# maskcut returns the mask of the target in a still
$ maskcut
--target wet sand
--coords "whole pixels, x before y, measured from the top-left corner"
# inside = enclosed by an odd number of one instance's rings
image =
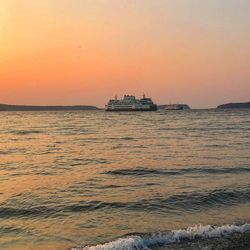
[[[203,240],[195,240],[191,242],[185,242],[171,245],[154,248],[152,249],[157,250],[195,250],[193,249],[202,250],[225,250],[223,249],[230,250],[249,250],[250,248],[250,232],[245,232],[247,233],[236,233],[232,235],[220,238],[211,239]]]

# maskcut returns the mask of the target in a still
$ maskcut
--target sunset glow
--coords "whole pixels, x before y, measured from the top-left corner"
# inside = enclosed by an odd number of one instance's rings
[[[34,1],[26,0],[0,0],[0,103],[52,105],[56,104],[61,105],[88,104],[103,107],[108,100],[116,94],[120,96],[127,93],[139,96],[144,92],[150,96],[157,104],[174,103],[186,103],[193,107],[213,107],[221,103],[237,101],[250,101],[250,0],[224,0],[218,1],[182,0],[178,1],[128,0],[41,0]]]

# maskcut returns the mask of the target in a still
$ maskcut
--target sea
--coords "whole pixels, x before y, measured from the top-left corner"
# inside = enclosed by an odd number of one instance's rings
[[[209,110],[188,110],[172,111],[160,110],[156,112],[130,112],[80,111],[0,112],[0,250],[74,250],[132,250],[159,249],[186,244],[195,241],[207,242],[236,233],[243,234],[250,230],[250,110],[230,109],[226,110],[213,109]]]

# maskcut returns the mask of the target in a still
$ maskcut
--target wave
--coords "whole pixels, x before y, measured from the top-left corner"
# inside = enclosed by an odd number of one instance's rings
[[[250,201],[250,188],[246,188],[232,189],[217,189],[209,191],[199,192],[185,192],[177,194],[172,195],[168,195],[164,197],[155,197],[147,199],[141,199],[134,201],[121,202],[91,201],[81,201],[77,203],[62,208],[63,212],[77,213],[81,212],[101,210],[107,210],[112,209],[134,211],[139,211],[160,213],[169,214],[175,214],[200,211],[206,208],[230,206],[246,203]]]
[[[51,217],[55,215],[55,214],[60,211],[55,209],[49,208],[45,206],[34,207],[30,208],[22,208],[6,207],[2,207],[4,206],[0,207],[0,218],[13,218],[20,217],[18,218],[37,217]],[[56,216],[58,216],[57,214]]]
[[[11,226],[6,226],[8,227],[0,227],[0,234],[1,236],[6,235],[13,235],[17,234],[22,235],[20,234],[25,235],[29,235],[33,234],[29,231],[22,228],[15,227]]]
[[[246,224],[240,225],[233,225],[213,226],[209,225],[205,226],[199,225],[200,226],[189,227],[186,229],[174,230],[169,232],[163,233],[158,233],[142,235],[132,235],[117,239],[117,240],[100,245],[92,246],[87,246],[76,248],[72,248],[72,250],[146,250],[150,247],[158,246],[167,245],[178,243],[182,243],[184,241],[191,241],[195,239],[209,239],[218,238],[231,235],[235,233],[244,233],[250,231],[250,224]]]
[[[18,130],[16,131],[11,131],[11,134],[19,135],[23,135],[36,134],[44,133],[44,131],[36,130]]]
[[[173,214],[181,212],[185,213],[188,212],[199,211],[206,208],[229,206],[246,203],[250,201],[250,188],[248,187],[236,189],[217,189],[209,191],[199,192],[185,192],[177,194],[172,195],[168,195],[164,197],[155,197],[147,199],[140,199],[136,201],[118,202],[92,201],[82,201],[64,208],[64,211],[71,212],[79,212],[99,210],[114,209],[122,209],[132,211],[144,211],[161,213],[168,214]]]
[[[104,172],[104,174],[127,176],[125,175],[132,176],[145,176],[166,175],[175,175],[196,174],[235,174],[246,173],[250,173],[250,167],[231,167],[225,168],[217,167],[219,168],[214,167],[206,168],[208,167],[202,168],[204,167],[194,168],[182,168],[176,169],[178,168],[162,169],[152,169],[146,168],[140,167],[142,168],[132,169],[121,169]]]
[[[85,200],[75,203],[67,205],[68,204],[62,204],[54,207],[44,206],[28,206],[24,208],[16,208],[3,205],[0,209],[0,218],[33,217],[52,217],[65,216],[69,213],[80,213],[94,211],[104,211],[112,209],[120,213],[120,210],[135,211],[142,211],[147,212],[160,213],[165,215],[170,214],[190,213],[204,210],[206,208],[210,209],[214,207],[227,207],[250,202],[250,187],[241,188],[237,189],[217,189],[209,191],[199,192],[185,192],[172,195],[168,195],[164,197],[155,197],[147,199],[140,199],[135,201],[119,202],[112,202],[93,200]]]

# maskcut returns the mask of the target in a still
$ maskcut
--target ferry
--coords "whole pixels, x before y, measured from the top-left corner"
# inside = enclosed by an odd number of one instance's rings
[[[185,108],[181,105],[177,104],[170,104],[165,106],[165,110],[182,110]]]
[[[144,93],[143,96],[141,99],[136,99],[136,97],[132,95],[124,95],[123,99],[117,99],[117,95],[114,99],[109,100],[108,104],[106,106],[106,111],[156,111],[157,109],[157,105],[153,103],[153,101],[149,98],[146,97]]]

